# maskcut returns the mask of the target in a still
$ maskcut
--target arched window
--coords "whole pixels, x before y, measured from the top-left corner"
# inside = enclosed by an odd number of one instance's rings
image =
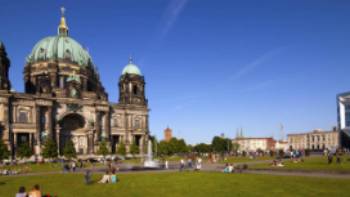
[[[71,59],[71,53],[69,49],[66,49],[64,55],[64,59],[72,60]]]
[[[138,94],[138,89],[137,85],[134,85],[133,88],[133,94],[136,95]]]
[[[40,60],[44,60],[46,56],[46,50],[44,48],[40,48],[38,57],[39,57]]]

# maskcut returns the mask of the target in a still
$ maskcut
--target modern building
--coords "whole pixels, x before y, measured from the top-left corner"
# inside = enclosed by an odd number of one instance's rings
[[[172,128],[171,130],[168,126],[164,131],[164,141],[169,142],[172,138],[173,137],[172,134]]]
[[[337,95],[337,115],[338,127],[340,131],[340,136],[341,146],[344,147],[350,148],[350,92],[346,92]]]
[[[314,130],[314,131],[304,133],[290,134],[287,135],[288,146],[294,149],[302,150],[303,149],[315,150],[334,149],[340,147],[340,142],[339,133],[337,130],[329,131]]]
[[[249,137],[238,137],[234,139],[233,139],[232,143],[236,143],[239,144],[239,151],[256,152],[254,151],[260,150],[265,151],[274,150],[275,144],[275,140],[271,137],[263,137],[259,138]]]
[[[101,141],[106,141],[112,152],[115,152],[117,145],[121,143],[125,144],[128,152],[130,144],[135,143],[139,146],[141,154],[144,150],[144,145],[148,140],[149,133],[148,114],[148,102],[145,96],[145,80],[140,70],[133,62],[131,57],[128,64],[123,69],[119,79],[119,101],[115,103],[109,102],[107,94],[100,80],[99,73],[89,53],[74,39],[70,37],[65,17],[63,11],[62,12],[57,35],[45,37],[34,45],[33,49],[26,59],[26,63],[24,67],[24,79],[25,93],[11,91],[11,83],[8,76],[10,61],[7,56],[4,44],[0,42],[0,132],[1,138],[9,147],[13,154],[20,145],[26,143],[33,149],[36,155],[40,155],[45,140],[49,138],[55,140],[58,145],[58,149],[60,153],[68,140],[72,141],[78,154],[95,154]]]

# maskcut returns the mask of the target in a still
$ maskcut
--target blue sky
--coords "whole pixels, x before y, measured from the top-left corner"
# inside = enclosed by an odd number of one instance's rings
[[[116,102],[118,98],[118,80],[122,69],[127,62],[129,54],[133,54],[135,63],[139,65],[147,83],[146,93],[149,100],[151,132],[161,139],[163,135],[163,129],[167,126],[172,128],[175,136],[185,138],[188,143],[209,142],[213,136],[223,134],[234,138],[237,128],[242,128],[245,136],[269,136],[280,137],[280,123],[284,125],[285,133],[303,132],[317,128],[328,129],[336,125],[336,94],[350,90],[350,24],[350,2],[343,0],[310,0],[242,1],[222,0],[218,1],[204,0],[171,0],[75,1],[2,1],[0,9],[0,38],[5,44],[12,62],[10,74],[14,88],[18,91],[23,91],[23,78],[22,74],[25,58],[30,52],[35,43],[43,37],[56,34],[60,15],[59,7],[64,4],[71,36],[89,50],[94,62],[98,66],[103,84],[107,90],[111,101]]]

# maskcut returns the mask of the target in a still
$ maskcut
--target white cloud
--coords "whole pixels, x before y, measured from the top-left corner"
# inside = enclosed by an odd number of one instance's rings
[[[229,80],[237,80],[248,74],[252,72],[257,68],[264,64],[267,61],[271,59],[277,55],[284,50],[285,50],[286,47],[279,47],[281,48],[274,49],[267,52],[261,56],[250,63],[242,67],[240,70],[229,77]]]

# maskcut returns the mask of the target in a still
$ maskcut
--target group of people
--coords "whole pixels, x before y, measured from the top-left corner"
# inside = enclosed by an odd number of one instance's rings
[[[233,173],[235,172],[242,173],[243,169],[245,169],[245,171],[248,167],[247,164],[240,165],[236,165],[236,166],[232,163],[228,164],[230,163],[226,163],[225,166],[224,170],[223,168],[223,173]]]
[[[202,169],[202,160],[199,156],[196,160],[195,164],[193,164],[193,162],[191,158],[188,158],[187,163],[188,170],[189,169],[193,169],[193,166],[195,171],[198,171]],[[186,160],[182,159],[180,161],[180,166],[179,170],[182,171],[185,169],[186,165],[185,161]]]
[[[49,197],[52,195],[46,194],[47,195],[42,195],[42,193],[40,189],[40,187],[37,183],[36,185],[34,185],[33,189],[27,193],[25,187],[23,186],[20,187],[18,193],[16,193],[16,197]]]
[[[325,155],[326,153],[327,157],[328,164],[331,164],[333,162],[333,158],[335,155],[336,159],[336,163],[339,164],[341,164],[341,159],[342,151],[340,149],[336,149],[338,150],[331,152],[333,151],[325,150]]]
[[[70,171],[75,172],[77,168],[77,167],[82,168],[83,168],[83,163],[80,159],[78,162],[78,164],[74,161],[72,161],[68,163],[64,162],[63,165],[63,172],[68,172]]]
[[[109,171],[111,170],[107,170],[104,175],[103,175],[101,179],[98,183],[116,183],[118,182],[118,178],[117,178],[115,170]]]

